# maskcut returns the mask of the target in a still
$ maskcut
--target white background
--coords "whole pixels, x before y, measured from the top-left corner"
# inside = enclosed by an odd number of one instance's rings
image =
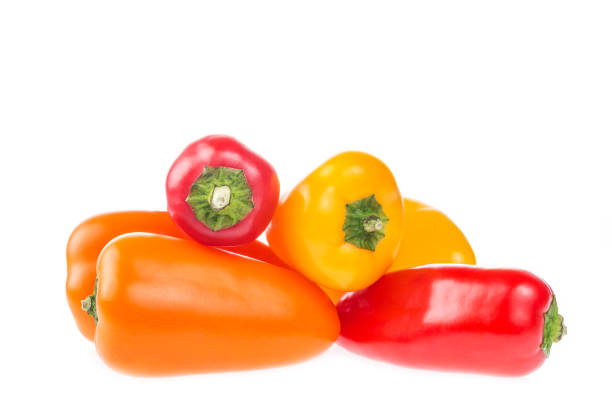
[[[0,142],[2,282],[0,286],[2,392],[2,406],[227,406],[535,406],[610,406],[611,323],[610,314],[612,200],[611,196],[612,76],[612,13],[610,1],[489,1],[347,2],[177,2],[3,1],[0,6]],[[463,229],[483,265],[527,268],[552,285],[570,331],[539,370],[524,378],[505,378],[414,370],[371,361],[335,347],[312,361],[280,369],[156,379],[127,377],[106,367],[75,327],[64,297],[65,245],[72,228],[89,215],[116,210],[165,208],[164,179],[171,162],[187,143],[212,132],[234,135],[275,165],[285,192],[328,157],[345,150],[365,150],[383,159],[394,171],[404,194],[441,208]]]

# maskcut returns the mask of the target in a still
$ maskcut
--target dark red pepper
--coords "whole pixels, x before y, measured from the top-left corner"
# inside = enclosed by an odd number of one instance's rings
[[[548,356],[552,342],[558,341],[565,331],[562,318],[558,313],[556,301],[552,291],[546,283],[527,271],[508,269],[486,269],[461,265],[433,265],[395,272],[384,276],[371,286],[343,298],[337,307],[341,323],[340,344],[351,351],[373,358],[411,367],[507,375],[524,375],[538,368]]]
[[[203,244],[217,246],[231,246],[244,244],[254,240],[263,232],[269,223],[278,202],[279,192],[279,182],[275,171],[269,163],[229,136],[213,135],[203,138],[189,145],[180,155],[169,170],[166,182],[168,212],[178,227],[195,240]]]

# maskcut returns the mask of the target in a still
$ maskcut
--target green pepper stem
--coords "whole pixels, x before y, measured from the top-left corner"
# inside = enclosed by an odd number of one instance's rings
[[[549,356],[552,343],[560,341],[563,336],[567,334],[567,329],[564,323],[564,319],[558,312],[558,308],[555,295],[553,295],[550,307],[544,316],[544,320],[543,337],[541,347],[547,357]]]
[[[214,188],[211,197],[209,201],[210,205],[213,210],[218,212],[229,205],[231,197],[231,188],[225,185],[223,186],[218,186]]]
[[[365,250],[375,251],[376,246],[385,236],[384,232],[386,224],[389,220],[383,211],[381,206],[377,201],[373,194],[345,205],[346,209],[345,221],[343,227],[344,237],[344,241]]]
[[[96,277],[93,294],[87,297],[81,301],[81,305],[82,309],[88,314],[93,317],[96,326],[98,322],[96,303],[97,292],[98,280]]]
[[[243,170],[226,167],[214,167],[206,166],[203,172],[193,183],[186,201],[192,209],[196,218],[213,231],[231,227],[237,224],[253,210],[252,192]]]
[[[381,219],[379,217],[375,216],[371,216],[364,219],[363,223],[363,227],[365,231],[371,233],[376,231],[380,231],[383,227],[383,223]]]

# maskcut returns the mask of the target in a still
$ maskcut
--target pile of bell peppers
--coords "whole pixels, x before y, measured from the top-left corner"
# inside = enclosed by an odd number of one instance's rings
[[[116,370],[133,375],[156,376],[252,369],[290,364],[314,357],[335,343],[367,357],[409,367],[514,376],[527,374],[543,364],[553,344],[567,332],[551,287],[530,272],[513,269],[488,269],[477,267],[474,252],[461,230],[441,211],[401,195],[393,174],[381,160],[364,152],[344,152],[321,164],[279,201],[279,182],[275,170],[267,161],[231,137],[216,135],[203,138],[187,146],[171,166],[166,179],[167,211],[124,211],[93,216],[76,227],[68,240],[66,294],[77,327],[86,338],[93,341],[101,359]],[[265,231],[268,245],[256,239]]]

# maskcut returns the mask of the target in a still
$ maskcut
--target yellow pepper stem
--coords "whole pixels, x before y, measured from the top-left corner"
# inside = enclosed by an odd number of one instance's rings
[[[385,226],[389,219],[384,213],[381,206],[377,201],[374,195],[370,195],[346,205],[346,212],[343,230],[345,234],[344,241],[352,244],[362,249],[374,251],[377,245],[385,236]]]

